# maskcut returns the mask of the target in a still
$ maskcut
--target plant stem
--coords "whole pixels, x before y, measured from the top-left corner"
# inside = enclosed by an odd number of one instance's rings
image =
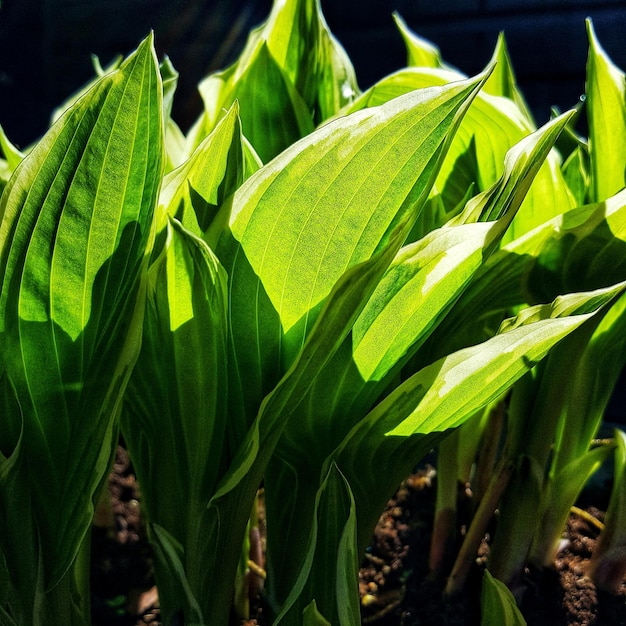
[[[464,585],[468,574],[488,525],[496,509],[501,496],[505,489],[513,473],[515,466],[514,462],[504,455],[495,469],[492,479],[477,509],[462,545],[447,583],[445,593],[450,596],[460,592]]]
[[[452,535],[457,513],[457,488],[458,464],[457,459],[459,439],[459,430],[452,433],[439,444],[437,462],[437,479],[436,508],[429,557],[429,567],[432,573],[438,574],[442,571],[449,541]]]

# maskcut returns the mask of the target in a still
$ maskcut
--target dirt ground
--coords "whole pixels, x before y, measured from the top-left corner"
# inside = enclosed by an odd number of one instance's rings
[[[478,600],[482,575],[480,555],[469,579],[466,593],[453,601],[442,598],[443,581],[429,577],[427,561],[434,506],[436,471],[427,466],[405,480],[382,514],[364,558],[360,572],[360,588],[363,624],[379,626],[472,626],[480,624]],[[153,581],[151,553],[141,512],[140,492],[126,451],[120,446],[109,483],[112,502],[113,519],[100,519],[93,530],[92,553],[92,626],[128,626],[159,625],[158,593]],[[593,520],[603,521],[603,511],[590,505],[585,507],[586,514],[571,513],[562,549],[552,570],[526,571],[524,600],[521,607],[528,626],[626,626],[626,580],[617,594],[599,592],[584,572],[598,534],[598,528]],[[265,626],[262,603],[258,601],[246,626]],[[460,515],[458,533],[460,538],[463,531],[463,519]]]

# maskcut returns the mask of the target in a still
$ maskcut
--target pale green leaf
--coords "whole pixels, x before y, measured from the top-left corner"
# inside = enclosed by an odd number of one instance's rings
[[[355,73],[350,60],[342,47],[329,30],[322,13],[320,0],[287,0],[274,3],[269,19],[258,30],[259,37],[264,40],[273,57],[302,97],[316,124],[335,114],[338,110],[353,99],[358,92]]]
[[[504,170],[500,178],[487,190],[470,199],[461,214],[452,220],[452,223],[474,221],[486,221],[498,219],[505,214],[509,215],[508,223],[516,219],[519,223],[518,213],[533,183],[556,141],[575,112],[572,111],[552,120],[542,127],[521,140],[508,150],[504,158]]]
[[[564,178],[575,199],[577,206],[581,206],[587,203],[590,182],[589,177],[589,151],[582,146],[577,146],[563,164],[562,169]]]
[[[234,388],[241,388],[254,415],[261,399],[275,385],[299,351],[333,285],[346,270],[369,257],[384,245],[396,224],[408,214],[413,222],[429,191],[451,137],[479,85],[481,78],[444,87],[413,92],[384,105],[341,118],[318,129],[257,172],[235,193],[230,224],[231,234],[225,233],[217,244],[217,252],[229,275],[234,358],[231,362],[235,376]]]
[[[394,261],[380,283],[354,327],[352,335],[354,362],[364,381],[380,380],[398,363],[403,360],[410,348],[425,337],[452,305],[475,271],[483,262],[485,249],[500,234],[501,226],[490,223],[445,228],[435,231],[421,240],[404,248]]]
[[[443,62],[439,48],[431,42],[419,36],[415,33],[411,31],[406,23],[396,11],[392,16],[405,44],[407,55],[407,66],[452,69]]]
[[[209,233],[221,209],[247,177],[261,165],[246,147],[241,132],[241,125],[238,114],[239,110],[237,100],[228,112],[215,128],[182,165],[164,177],[159,200],[160,205],[172,216],[177,218],[185,227],[195,234],[211,241],[218,237],[222,226],[219,221]],[[227,213],[221,221],[229,219]]]
[[[167,161],[164,171],[170,171],[182,163],[185,153],[185,137],[181,130],[171,117],[173,102],[178,82],[179,75],[167,55],[160,66],[160,70],[163,83],[163,100],[165,127],[165,142]]]
[[[288,426],[277,449],[282,458],[288,458],[294,466],[321,464],[347,433],[370,408],[373,401],[385,390],[390,380],[423,343],[457,299],[478,267],[483,263],[484,247],[501,233],[500,224],[471,224],[462,226],[439,229],[418,242],[402,249],[383,277],[355,323],[352,332],[335,356],[317,377],[310,391],[302,400],[299,421]],[[298,451],[304,448],[309,451],[305,460]]]
[[[434,193],[440,193],[449,214],[465,195],[470,184],[474,183],[476,192],[485,191],[502,175],[506,152],[535,129],[526,116],[510,99],[491,95],[481,92],[473,101],[456,134],[435,183]],[[551,152],[546,158],[526,196],[525,200],[506,236],[507,241],[517,237],[554,216],[573,208],[574,200],[562,176],[559,157],[556,152]],[[463,78],[462,74],[448,69],[428,68],[407,68],[385,78],[365,92],[342,112],[346,113],[387,102],[411,90],[433,85],[444,85]],[[454,182],[462,173],[462,186]],[[421,236],[426,230],[422,229],[417,236]]]
[[[273,56],[267,44],[260,40],[249,60],[242,70],[234,67],[208,77],[199,86],[205,109],[199,128],[192,136],[192,150],[214,128],[226,109],[230,109],[235,100],[239,100],[243,133],[249,140],[263,162],[268,161],[299,139],[313,130],[313,121],[304,101],[284,71]]]
[[[623,164],[626,159],[626,82],[624,72],[613,63],[597,40],[591,20],[586,21],[589,41],[589,54],[587,66],[586,103],[588,114],[590,159],[591,163],[591,177],[590,200],[595,201],[603,201],[623,189],[626,183],[626,169]]]
[[[25,154],[18,149],[8,138],[3,128],[0,125],[0,148],[5,158],[9,171],[12,173],[24,158]]]
[[[513,101],[524,115],[532,126],[535,125],[532,114],[521,92],[518,87],[512,63],[508,51],[504,33],[500,32],[498,37],[497,44],[491,59],[495,64],[494,72],[490,76],[485,85],[485,92],[492,95],[505,97]]]

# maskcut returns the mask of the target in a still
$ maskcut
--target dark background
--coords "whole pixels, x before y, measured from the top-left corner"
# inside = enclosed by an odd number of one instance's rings
[[[195,88],[201,77],[232,62],[242,47],[249,29],[267,17],[272,1],[268,0],[2,0],[0,11],[0,122],[12,140],[24,146],[38,138],[47,128],[50,111],[93,75],[90,54],[96,53],[104,65],[119,53],[127,55],[151,29],[155,31],[158,55],[168,54],[181,75],[174,111],[174,117],[185,131],[199,112],[200,104]],[[583,92],[587,47],[584,18],[591,15],[599,40],[619,67],[626,68],[626,47],[623,40],[626,23],[626,3],[622,0],[388,0],[322,0],[322,7],[329,26],[351,56],[362,89],[405,64],[404,46],[390,15],[396,9],[414,31],[439,45],[445,61],[470,74],[478,73],[490,59],[499,31],[504,30],[520,86],[540,124],[547,120],[551,104],[563,110],[573,106]]]

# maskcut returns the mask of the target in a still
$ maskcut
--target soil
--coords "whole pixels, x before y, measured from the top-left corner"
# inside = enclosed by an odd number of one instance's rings
[[[425,466],[404,481],[382,514],[360,569],[360,588],[363,624],[379,626],[472,626],[480,624],[478,604],[486,544],[479,553],[464,594],[451,600],[445,600],[442,593],[444,581],[430,577],[427,562],[434,507],[436,472],[431,466]],[[92,535],[92,626],[142,626],[146,624],[160,625],[157,591],[152,574],[152,556],[141,511],[141,497],[129,458],[124,448],[119,447],[115,464],[109,480],[113,519],[105,515],[96,520]],[[597,522],[603,522],[603,511],[582,500],[570,516],[562,548],[553,569],[525,572],[524,593],[521,609],[529,626],[626,626],[626,580],[616,594],[601,593],[584,573],[599,531]],[[243,622],[241,626],[268,626],[263,617],[262,601],[257,598],[249,621]],[[464,518],[460,513],[457,531],[460,540],[464,529]],[[467,496],[460,488],[460,512]]]

